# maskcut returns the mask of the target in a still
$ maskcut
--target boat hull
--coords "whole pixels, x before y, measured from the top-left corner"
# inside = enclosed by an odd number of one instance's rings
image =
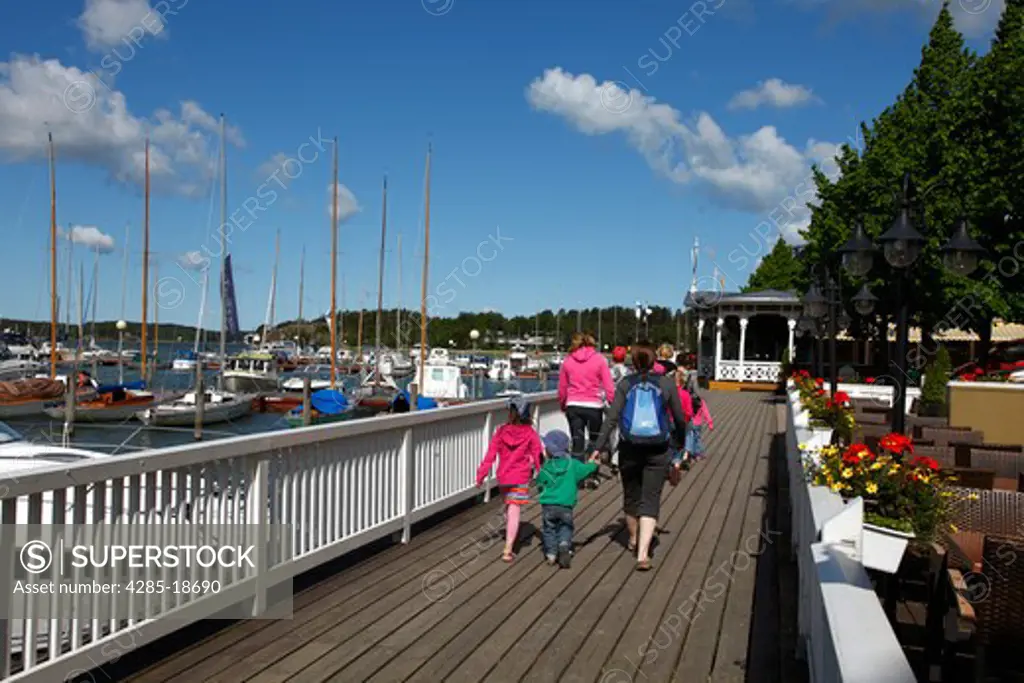
[[[315,425],[332,423],[345,421],[357,417],[355,408],[353,407],[341,413],[330,415],[319,413],[314,411],[310,425]],[[290,413],[286,417],[287,424],[292,428],[305,427],[302,414],[297,415]]]
[[[235,393],[254,393],[278,391],[278,379],[271,377],[248,375],[224,374],[224,388],[228,391]]]
[[[137,417],[148,426],[191,426],[195,425],[196,410],[194,406],[182,407],[168,404],[163,406],[156,406],[137,413]],[[252,412],[252,399],[248,396],[226,404],[219,404],[211,403],[204,406],[202,425],[221,423],[243,417]]]
[[[29,400],[0,403],[0,420],[6,420],[11,418],[28,417],[43,414],[46,407],[54,402],[54,399],[46,399],[44,400]]]
[[[93,407],[85,405],[75,407],[74,416],[74,422],[81,423],[119,422],[134,418],[139,411],[151,406],[154,402],[153,397],[146,400],[129,401],[122,405],[108,405],[100,407]],[[43,409],[45,414],[54,419],[63,421],[65,417],[65,406],[59,405]]]

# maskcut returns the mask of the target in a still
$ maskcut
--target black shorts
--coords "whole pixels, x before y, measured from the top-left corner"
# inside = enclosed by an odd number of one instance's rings
[[[623,489],[623,508],[626,515],[637,517],[658,517],[660,510],[660,501],[669,461],[669,454],[667,449],[663,447],[639,446],[620,441],[619,446],[619,461],[618,465]]]

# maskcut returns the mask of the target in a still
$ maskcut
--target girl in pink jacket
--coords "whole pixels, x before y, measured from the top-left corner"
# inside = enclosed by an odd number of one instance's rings
[[[601,430],[605,406],[614,398],[615,390],[608,362],[595,348],[596,342],[590,334],[575,333],[571,341],[570,352],[561,365],[558,388],[559,403],[568,420],[573,452],[578,459],[593,449],[587,447],[587,436],[592,444]]]
[[[507,423],[496,430],[491,440],[484,458],[477,471],[477,486],[482,487],[496,459],[498,460],[497,476],[499,487],[504,496],[506,527],[506,537],[502,559],[509,563],[515,558],[514,547],[517,539],[522,507],[529,502],[529,484],[535,473],[540,471],[543,448],[539,437],[530,422],[530,407],[525,397],[519,394],[509,399],[509,418]]]

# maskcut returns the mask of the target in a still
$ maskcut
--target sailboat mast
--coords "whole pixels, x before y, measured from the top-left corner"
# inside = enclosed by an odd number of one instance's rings
[[[330,363],[330,385],[333,390],[336,383],[337,361],[337,327],[336,286],[337,264],[338,220],[338,138],[334,137],[334,141],[331,226],[332,237],[331,258],[331,290],[330,323],[331,358]]]
[[[96,337],[96,322],[97,310],[98,288],[99,249],[95,247],[94,254],[93,281],[92,291],[91,322],[91,330],[90,334],[92,343],[95,343]]]
[[[272,294],[270,308],[270,325],[271,329],[275,325],[276,291],[279,264],[280,246],[280,231],[278,228],[275,238],[275,259],[272,280]]]
[[[419,380],[421,384],[425,378],[425,363],[427,351],[427,295],[429,264],[430,227],[430,174],[432,147],[428,143],[425,178],[425,213],[424,236],[424,256],[421,291],[421,315]],[[422,387],[418,388],[422,391]]]
[[[204,327],[203,323],[204,321],[205,310],[208,279],[208,269],[204,269],[202,286],[203,292],[200,302],[194,348],[194,353],[198,354]]]
[[[401,251],[401,234],[397,234],[397,260],[398,258],[397,277],[396,320],[396,351],[400,351],[402,347],[401,330],[401,325],[402,303],[401,299],[402,291],[402,285],[401,278],[402,274]]]
[[[144,381],[147,376],[147,354],[148,300],[149,234],[149,195],[150,187],[149,164],[149,140],[147,136],[145,144],[145,169],[144,192],[144,243],[142,269],[142,294],[141,343],[141,374]]]
[[[383,284],[385,258],[387,201],[387,176],[385,175],[383,180],[382,201],[382,223],[379,262],[377,305],[377,314],[375,326],[375,346],[376,374],[378,383],[380,378],[380,361],[382,326]]]
[[[122,279],[122,291],[121,298],[120,319],[123,320],[125,316],[126,302],[127,276],[129,252],[128,244],[129,238],[129,224],[126,224],[125,233],[125,240],[123,250]]]
[[[56,206],[55,181],[55,157],[52,133],[48,133],[50,166],[51,204],[51,214],[50,237],[51,246],[50,263],[51,293],[51,319],[50,342],[50,378],[54,380],[56,376],[57,354],[57,329],[58,319],[57,296],[57,253],[56,249],[57,241]]]
[[[226,276],[227,252],[226,238],[223,228],[227,220],[227,182],[225,136],[225,117],[223,112],[220,117],[220,160],[221,182],[221,227],[220,231],[221,263],[220,291],[221,309],[221,317],[219,347],[220,370],[219,377],[219,387],[223,392],[224,386],[224,373],[226,366],[227,307],[227,280]]]
[[[78,293],[78,341],[76,353],[76,358],[80,358],[80,355],[83,349],[84,333],[84,264],[80,264],[80,273]]]
[[[65,288],[66,289],[65,322],[65,334],[71,339],[72,294],[73,270],[73,248],[74,244],[72,238],[72,226],[69,222],[66,236],[67,242],[67,280]]]
[[[160,308],[159,303],[159,286],[158,263],[154,263],[154,288],[153,295],[158,305],[154,309],[154,323],[153,346],[153,354],[154,366],[157,362],[159,341],[159,312]]]
[[[299,285],[298,318],[300,324],[303,320],[304,280],[305,247],[303,246],[300,259],[300,278]]]

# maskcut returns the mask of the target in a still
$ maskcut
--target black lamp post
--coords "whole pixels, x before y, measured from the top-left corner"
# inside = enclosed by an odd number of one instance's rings
[[[910,214],[912,190],[909,173],[903,179],[899,213],[889,230],[878,238],[886,262],[897,272],[896,285],[896,296],[898,303],[896,365],[902,376],[907,377],[906,369],[909,326],[907,271],[915,263],[926,240],[914,227]],[[944,264],[959,275],[967,276],[977,268],[979,256],[986,251],[969,237],[965,220],[961,219],[953,236],[941,249]],[[853,277],[864,277],[871,269],[875,247],[865,235],[861,226],[857,225],[851,238],[841,249],[844,265]],[[897,392],[894,398],[892,421],[892,430],[897,433],[905,433],[906,391],[902,389],[893,389]],[[860,315],[868,315],[873,311],[877,299],[865,285],[854,299],[855,308]]]
[[[820,363],[819,376],[824,372],[824,362],[821,337],[824,332],[824,323],[828,325],[827,331],[829,336],[829,369],[830,391],[835,394],[838,382],[836,345],[840,315],[842,308],[838,283],[832,276],[830,270],[826,265],[824,272],[825,291],[823,295],[818,282],[814,281],[803,299],[805,314],[819,322],[818,353]]]

